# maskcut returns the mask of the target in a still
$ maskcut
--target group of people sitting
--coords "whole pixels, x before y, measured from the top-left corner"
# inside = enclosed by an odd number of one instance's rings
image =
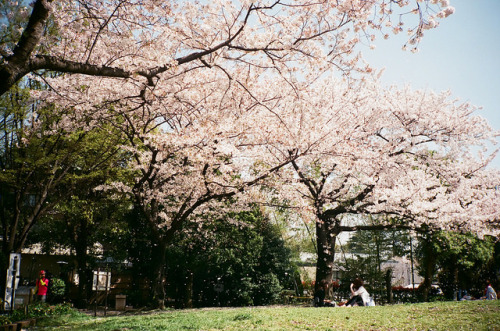
[[[338,304],[329,300],[325,299],[326,294],[328,289],[328,284],[325,280],[321,283],[319,289],[315,292],[314,299],[314,306],[319,307],[332,306],[330,307],[340,306],[338,307],[367,306],[375,306],[373,299],[370,297],[369,293],[364,286],[363,280],[360,278],[356,278],[350,286],[351,295],[349,300],[342,302],[338,303]]]
[[[325,299],[326,294],[328,290],[328,283],[325,281],[321,282],[320,286],[314,296],[314,307],[335,307],[369,306],[375,306],[374,300],[364,286],[364,284],[361,278],[356,278],[350,285],[351,296],[349,300],[338,303]],[[490,281],[486,281],[487,286],[485,290],[484,295],[481,299],[490,300],[496,300],[498,297],[496,292],[493,288]],[[473,300],[473,298],[469,296],[465,293],[461,300]]]
[[[496,300],[499,298],[498,297],[497,293],[492,286],[490,281],[488,279],[486,282],[486,287],[483,294],[479,299],[480,300]],[[459,291],[460,294],[459,299],[460,301],[473,300],[477,300],[477,298],[471,295],[466,291],[468,290]]]

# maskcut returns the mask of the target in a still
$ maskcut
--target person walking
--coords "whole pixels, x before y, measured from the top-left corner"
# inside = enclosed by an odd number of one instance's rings
[[[39,277],[36,282],[36,297],[37,301],[42,302],[46,302],[47,292],[48,290],[49,280],[50,279],[46,278],[46,274],[44,270],[40,270]]]

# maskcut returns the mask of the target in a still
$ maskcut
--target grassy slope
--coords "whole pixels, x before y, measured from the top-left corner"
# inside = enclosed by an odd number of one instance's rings
[[[51,330],[188,330],[288,330],[292,329],[301,330],[455,330],[459,329],[474,330],[500,330],[500,300],[493,301],[450,302],[370,307],[340,308],[283,307],[229,308],[167,311],[163,312],[154,312],[143,315],[134,315],[99,318],[80,316],[65,317],[43,323],[36,329]],[[57,327],[52,326],[40,327],[46,323],[57,323]]]

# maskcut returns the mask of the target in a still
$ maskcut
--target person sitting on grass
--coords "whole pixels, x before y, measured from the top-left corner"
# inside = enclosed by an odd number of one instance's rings
[[[367,305],[370,300],[370,296],[368,292],[364,287],[363,284],[364,284],[361,278],[356,278],[350,286],[351,296],[351,297],[345,304],[345,306],[363,306]]]
[[[481,298],[483,299],[490,300],[495,300],[497,299],[497,295],[495,290],[493,288],[490,281],[488,280],[486,283],[485,296]]]

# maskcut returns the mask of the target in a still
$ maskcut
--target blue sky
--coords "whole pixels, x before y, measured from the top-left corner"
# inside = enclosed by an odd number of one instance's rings
[[[477,113],[486,118],[494,129],[500,131],[500,0],[450,0],[451,4],[456,10],[454,14],[445,19],[440,20],[440,26],[436,29],[426,31],[425,35],[420,44],[418,53],[406,52],[401,49],[407,38],[407,33],[402,33],[387,40],[380,38],[375,41],[376,46],[375,50],[363,49],[363,55],[369,64],[377,68],[386,67],[382,80],[386,84],[409,84],[415,88],[423,88],[437,91],[451,90],[452,94],[461,101],[465,101],[484,108]],[[496,156],[491,166],[500,169],[500,155]],[[496,147],[500,147],[500,139],[496,139],[499,143]]]

